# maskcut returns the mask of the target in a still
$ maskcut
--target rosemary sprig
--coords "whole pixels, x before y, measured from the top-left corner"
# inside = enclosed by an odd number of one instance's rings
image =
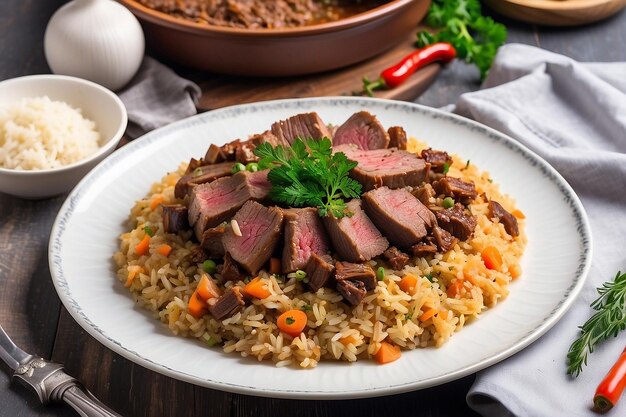
[[[612,282],[607,282],[597,289],[599,296],[590,306],[597,311],[584,325],[580,326],[581,334],[577,340],[573,342],[567,354],[568,364],[568,373],[574,377],[578,376],[587,362],[588,355],[592,352],[597,344],[611,337],[616,337],[620,331],[626,329],[626,273],[618,272]]]

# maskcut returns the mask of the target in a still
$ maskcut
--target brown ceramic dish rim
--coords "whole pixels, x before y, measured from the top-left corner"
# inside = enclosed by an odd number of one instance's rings
[[[134,0],[118,0],[123,4],[138,14],[143,18],[154,23],[163,24],[173,28],[201,34],[213,34],[246,37],[287,37],[309,35],[313,35],[345,29],[372,21],[394,12],[417,0],[394,0],[367,11],[340,20],[324,23],[299,27],[270,29],[250,29],[226,27],[193,22],[152,9]]]

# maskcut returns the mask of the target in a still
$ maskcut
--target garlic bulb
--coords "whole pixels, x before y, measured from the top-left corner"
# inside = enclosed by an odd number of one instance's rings
[[[145,41],[142,29],[139,23],[129,10],[112,0],[74,0],[60,8],[52,17],[47,26],[44,42],[45,56],[52,71],[57,74],[69,75],[91,80],[112,90],[118,90],[128,83],[138,70],[144,55]]]

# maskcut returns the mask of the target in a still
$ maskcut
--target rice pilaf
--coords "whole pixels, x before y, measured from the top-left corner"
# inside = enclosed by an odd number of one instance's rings
[[[511,197],[503,195],[486,172],[480,172],[476,166],[455,155],[448,173],[465,181],[474,181],[478,197],[468,206],[478,222],[473,235],[466,241],[459,241],[449,252],[413,258],[403,270],[393,270],[385,260],[378,258],[368,261],[375,268],[385,267],[385,276],[358,306],[351,307],[344,303],[341,295],[333,289],[323,287],[314,294],[292,274],[284,276],[270,274],[263,269],[258,275],[267,281],[271,295],[264,299],[254,299],[232,317],[219,321],[207,314],[197,319],[187,311],[188,303],[203,272],[202,263],[192,262],[193,255],[198,245],[192,241],[192,231],[180,232],[176,235],[164,233],[160,203],[182,202],[174,197],[174,186],[185,170],[186,163],[153,185],[148,195],[132,208],[129,219],[131,230],[121,235],[120,250],[113,256],[118,268],[117,277],[130,291],[136,302],[150,311],[177,335],[196,338],[209,346],[221,345],[225,353],[238,352],[241,356],[273,361],[276,366],[315,367],[321,359],[353,361],[374,356],[385,340],[404,349],[442,345],[456,332],[507,297],[509,283],[521,275],[520,260],[527,242],[523,218],[518,218],[520,234],[514,239],[506,232],[503,224],[489,218],[486,197],[497,200],[507,211],[518,212]],[[295,338],[280,332],[275,321],[280,314],[291,309],[305,310],[308,320],[306,330]],[[484,248],[496,247],[502,258],[502,266],[497,270],[487,268],[481,256]],[[148,233],[152,234],[147,255],[138,256],[133,249]],[[417,283],[412,291],[404,292],[398,283],[407,275],[415,276]],[[426,147],[423,143],[410,139],[408,151],[417,152]],[[172,249],[166,257],[156,249],[168,244]],[[243,281],[225,283],[226,288],[246,285]],[[432,203],[441,205],[441,201],[432,198]],[[453,285],[455,289],[453,296],[449,290]]]

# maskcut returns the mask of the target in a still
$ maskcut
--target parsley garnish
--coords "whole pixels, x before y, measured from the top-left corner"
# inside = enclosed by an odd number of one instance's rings
[[[434,282],[434,278],[430,272],[429,274],[425,275],[425,277],[428,281],[432,283]]]
[[[295,323],[295,319],[291,317],[287,317],[286,320],[286,324],[290,325],[294,323]]]
[[[426,24],[439,30],[435,35],[423,30],[417,34],[418,39],[417,43],[420,48],[436,42],[449,42],[455,47],[458,57],[477,66],[481,75],[481,79],[484,79],[492,63],[498,49],[506,40],[507,32],[505,26],[488,17],[482,15],[479,0],[433,0],[426,19]]]
[[[310,311],[312,310],[312,306],[308,304],[306,304],[302,306],[301,305],[300,310],[305,311]]]
[[[337,219],[350,214],[347,210],[344,198],[356,198],[360,196],[361,186],[358,182],[348,176],[349,171],[355,167],[358,163],[348,160],[343,152],[332,153],[332,141],[326,137],[320,140],[297,138],[290,148],[281,146],[274,147],[268,143],[262,143],[254,150],[254,154],[260,158],[259,165],[260,169],[270,168],[268,178],[272,185],[269,195],[273,201],[296,207],[318,207],[320,216],[334,215]]]
[[[144,231],[148,236],[153,237],[155,233],[152,228],[148,225],[147,224],[144,228]]]
[[[597,311],[584,325],[580,326],[581,333],[578,339],[571,345],[567,355],[568,363],[567,371],[570,375],[578,376],[587,362],[587,357],[594,349],[597,344],[611,337],[617,337],[618,333],[626,328],[626,273],[617,272],[613,282],[607,282],[597,289],[599,297],[591,304],[591,308]]]

